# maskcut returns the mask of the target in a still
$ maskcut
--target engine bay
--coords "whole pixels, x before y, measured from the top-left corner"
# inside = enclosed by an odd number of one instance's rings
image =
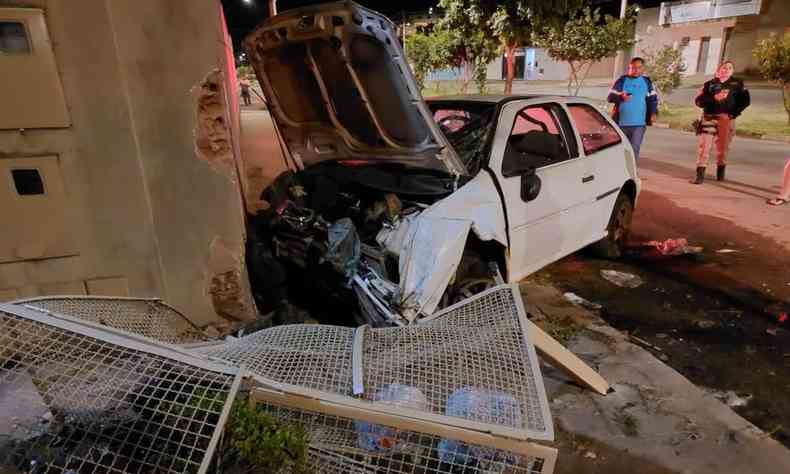
[[[400,267],[398,246],[409,239],[409,227],[424,210],[456,189],[458,179],[441,173],[410,172],[402,167],[368,166],[365,162],[320,164],[298,172],[284,172],[261,196],[270,206],[249,219],[247,261],[254,296],[261,313],[275,311],[274,323],[289,322],[286,317],[277,317],[290,304],[307,312],[311,318],[321,322],[354,326],[366,324],[376,327],[409,324],[402,315],[414,305],[413,299],[400,288]],[[441,306],[453,301],[450,287]]]

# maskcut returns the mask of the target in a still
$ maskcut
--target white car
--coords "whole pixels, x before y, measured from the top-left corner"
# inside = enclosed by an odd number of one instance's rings
[[[254,291],[265,306],[265,289],[280,288],[273,299],[289,299],[327,315],[356,307],[359,323],[406,324],[487,286],[496,272],[512,283],[569,254],[592,244],[606,257],[617,257],[627,236],[640,187],[633,151],[620,129],[590,102],[580,98],[537,96],[459,96],[423,101],[401,50],[394,25],[385,17],[352,3],[344,2],[308,7],[286,12],[267,21],[246,39],[247,50],[265,94],[287,159],[292,169],[263,194],[272,210],[252,218],[251,242],[259,247],[248,260]]]

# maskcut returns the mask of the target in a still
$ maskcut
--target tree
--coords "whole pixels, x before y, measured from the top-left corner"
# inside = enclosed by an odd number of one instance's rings
[[[781,86],[782,90],[784,107],[788,116],[788,122],[790,125],[790,32],[786,32],[783,36],[779,36],[772,34],[770,38],[760,41],[753,52],[758,64],[761,74],[767,79],[776,83]]]
[[[515,49],[520,46],[527,45],[535,32],[550,24],[556,24],[560,18],[577,9],[583,4],[584,0],[509,0],[500,2],[491,0],[440,0],[440,6],[446,11],[442,21],[445,26],[461,33],[474,69],[474,75],[479,88],[485,87],[485,73],[488,65],[501,51],[505,54],[507,69],[505,88],[505,93],[511,93],[514,74],[514,66],[513,61]]]
[[[417,32],[411,34],[406,37],[406,55],[414,73],[415,79],[421,91],[424,87],[425,76],[433,70],[433,54],[431,42],[431,38],[426,34]]]
[[[584,1],[578,0],[555,0],[551,1],[541,0],[513,0],[497,3],[494,11],[489,20],[490,27],[498,38],[506,60],[506,79],[504,92],[508,94],[512,93],[512,85],[514,77],[514,54],[517,47],[530,44],[536,31],[546,28],[559,26],[563,17],[577,10]]]
[[[568,62],[570,73],[568,84],[569,95],[577,95],[584,82],[592,64],[606,58],[616,56],[618,51],[629,49],[634,43],[635,9],[629,8],[624,19],[618,19],[608,15],[602,17],[599,9],[592,10],[587,6],[562,25],[554,25],[544,28],[533,36],[533,43],[546,49],[550,57],[556,60]]]
[[[499,44],[489,24],[491,8],[482,4],[496,4],[492,1],[470,0],[440,0],[439,6],[444,9],[444,15],[438,24],[441,29],[452,32],[456,39],[455,46],[455,55],[462,60],[467,68],[471,68],[473,77],[480,93],[484,93],[487,85],[486,77],[487,65],[497,57]]]
[[[449,31],[441,29],[433,29],[432,31],[411,33],[406,39],[406,54],[414,72],[415,78],[421,90],[425,87],[425,79],[429,73],[445,68],[459,66],[456,52],[458,39]]]
[[[663,108],[664,105],[663,98],[680,86],[682,78],[681,74],[687,69],[682,57],[682,50],[674,48],[670,46],[666,46],[656,51],[651,51],[645,54],[645,71],[652,81],[659,94],[660,103]]]

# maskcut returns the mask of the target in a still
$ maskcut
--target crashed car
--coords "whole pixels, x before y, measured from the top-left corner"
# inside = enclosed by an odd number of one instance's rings
[[[604,257],[617,258],[627,237],[640,186],[632,148],[618,127],[587,100],[573,97],[525,96],[461,96],[424,101],[402,52],[395,27],[386,17],[348,1],[294,9],[267,20],[245,40],[248,55],[261,83],[289,169],[262,194],[270,207],[250,219],[248,264],[257,304],[270,307],[286,300],[303,307],[319,319],[355,314],[355,322],[376,325],[406,325],[492,285],[499,277],[512,283],[567,255],[592,244]]]

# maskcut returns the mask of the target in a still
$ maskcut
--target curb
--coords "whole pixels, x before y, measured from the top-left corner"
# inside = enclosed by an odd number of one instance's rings
[[[778,135],[759,135],[742,132],[736,129],[736,137],[749,138],[759,140],[772,141],[786,143],[790,143],[790,136]],[[658,122],[653,125],[655,128],[666,129],[670,129],[693,133],[693,130],[686,127],[673,127],[670,123]]]

